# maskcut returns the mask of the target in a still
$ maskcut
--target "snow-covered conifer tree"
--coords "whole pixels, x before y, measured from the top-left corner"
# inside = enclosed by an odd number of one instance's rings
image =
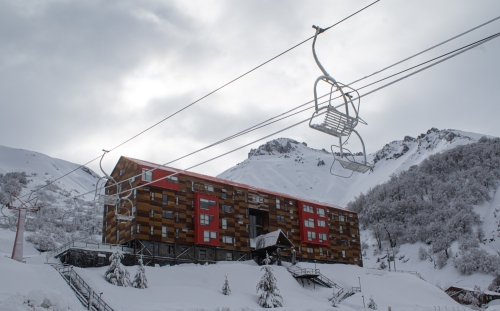
[[[377,310],[378,306],[377,308],[377,305],[371,296],[370,295],[369,301],[367,306],[368,308],[373,310]]]
[[[133,287],[137,288],[144,289],[148,287],[148,284],[145,272],[145,268],[143,264],[143,261],[142,254],[139,259],[139,266],[133,282]]]
[[[496,274],[496,275],[489,286],[488,285],[488,289],[489,291],[500,292],[500,274]]]
[[[227,277],[228,277],[226,274],[225,279],[225,281],[223,287],[222,286],[222,291],[224,295],[230,295],[231,291],[231,290],[229,286],[228,280]]]
[[[268,265],[272,260],[266,252],[266,259],[264,260],[265,266],[260,270],[265,272],[257,286],[257,294],[260,290],[261,292],[259,299],[259,305],[265,308],[282,307],[282,298],[277,287],[277,281],[273,273],[273,269]]]
[[[106,280],[114,285],[126,287],[131,285],[130,279],[130,275],[127,269],[122,265],[121,261],[123,257],[123,253],[119,250],[117,250],[111,255],[109,259],[110,261],[110,265],[107,270],[105,274]]]

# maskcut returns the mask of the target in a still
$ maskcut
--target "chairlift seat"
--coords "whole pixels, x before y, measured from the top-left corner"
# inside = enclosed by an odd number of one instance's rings
[[[354,128],[357,124],[357,119],[353,117],[347,115],[328,105],[326,108],[327,109],[323,123],[319,124],[311,124],[312,120],[311,117],[310,127],[317,130],[336,137],[344,137],[349,136]]]
[[[340,163],[343,168],[349,170],[361,173],[363,174],[372,169],[373,167],[367,164],[362,163],[354,161],[351,161],[345,158],[337,158],[336,160]]]
[[[116,218],[119,220],[128,221],[132,221],[134,218],[134,216],[127,216],[120,214],[116,213]]]
[[[109,205],[115,205],[118,201],[118,196],[116,195],[111,195],[99,194],[98,197],[97,202],[102,204]]]

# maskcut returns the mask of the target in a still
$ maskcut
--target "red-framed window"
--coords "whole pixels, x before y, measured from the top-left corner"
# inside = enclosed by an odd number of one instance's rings
[[[175,175],[171,176],[175,172],[171,172],[160,169],[153,169],[153,167],[144,166],[140,166],[141,170],[141,174],[140,181],[141,184],[149,184],[156,187],[164,188],[174,190],[180,190],[179,181],[179,175]]]
[[[315,245],[328,246],[329,242],[327,210],[325,207],[318,205],[303,202],[299,202],[298,206],[299,212],[300,229],[301,243],[303,243]]]
[[[194,226],[195,244],[201,244],[215,246],[220,246],[219,225],[219,214],[218,199],[217,197],[195,192],[194,197]]]

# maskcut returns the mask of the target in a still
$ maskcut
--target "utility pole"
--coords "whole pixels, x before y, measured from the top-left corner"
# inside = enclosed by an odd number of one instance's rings
[[[37,212],[39,208],[35,208],[38,198],[29,199],[27,202],[24,202],[16,196],[10,193],[10,202],[6,204],[7,208],[11,210],[18,210],[18,220],[15,241],[11,258],[19,262],[23,262],[23,248],[24,236],[25,224],[26,216],[27,212]],[[20,206],[16,207],[12,205],[15,200],[22,202]],[[31,208],[27,206],[28,202],[31,206]],[[35,201],[34,204],[30,202]]]
[[[390,258],[389,251],[390,250],[386,249],[387,254],[387,258],[389,269],[390,272],[391,270],[391,266],[390,262],[391,262]]]

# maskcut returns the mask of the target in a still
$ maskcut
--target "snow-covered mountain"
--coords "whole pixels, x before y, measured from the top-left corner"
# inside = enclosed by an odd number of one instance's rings
[[[328,151],[309,148],[306,143],[300,143],[290,138],[281,138],[270,141],[250,151],[247,159],[235,166],[221,173],[217,177],[247,184],[267,189],[344,206],[356,196],[389,179],[390,175],[407,169],[413,165],[418,164],[431,155],[462,145],[474,142],[484,135],[454,130],[440,130],[433,128],[415,138],[406,135],[403,140],[394,141],[386,145],[380,150],[372,154],[367,155],[367,160],[375,164],[373,171],[362,174],[355,173],[348,179],[331,176],[330,171],[334,156]],[[332,172],[341,175],[346,175],[345,171],[337,163],[332,167]],[[361,161],[361,156],[356,157]]]
[[[46,185],[46,182],[54,180],[79,167],[80,165],[63,160],[54,158],[41,153],[26,150],[0,146],[0,174],[5,174],[11,172],[24,172],[27,174],[29,181],[27,188],[23,189],[21,194],[23,195],[43,185]],[[100,176],[86,167],[82,167],[76,171],[57,181],[55,185],[59,188],[57,192],[66,198],[71,195],[71,196],[87,192],[95,188],[95,184]],[[86,199],[92,199],[94,195],[88,195]]]

